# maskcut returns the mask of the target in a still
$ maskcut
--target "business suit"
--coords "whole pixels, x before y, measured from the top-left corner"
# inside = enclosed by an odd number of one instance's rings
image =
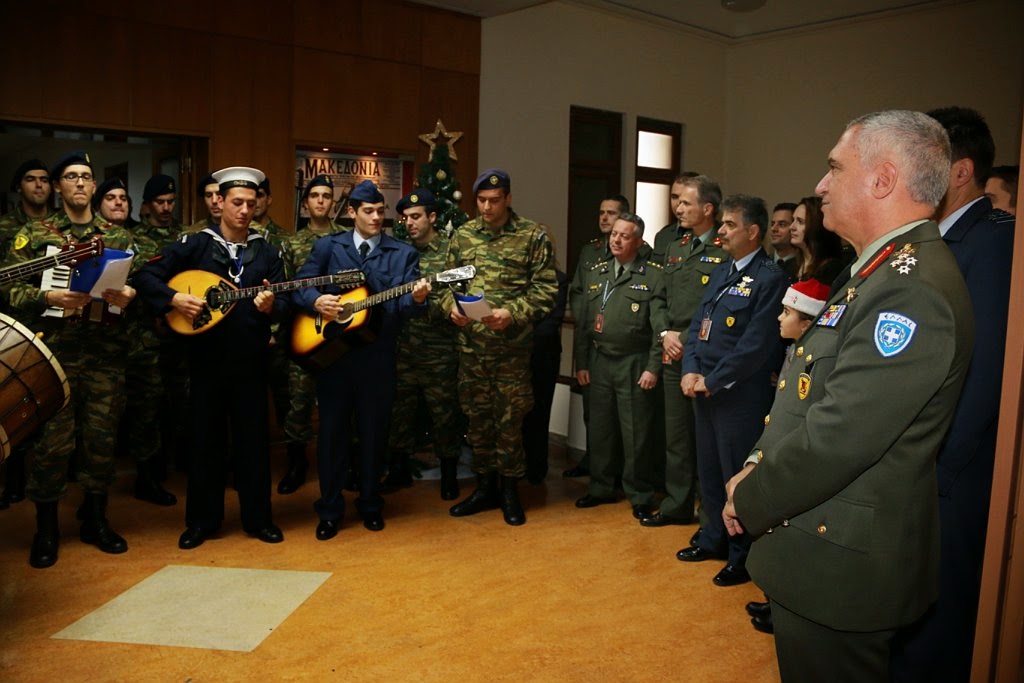
[[[694,501],[698,487],[695,436],[695,424],[693,400],[683,394],[680,387],[682,359],[663,363],[663,391],[665,407],[665,442],[666,446],[665,481],[666,497],[660,502],[660,514],[675,521],[689,522],[693,519]],[[680,238],[666,245],[663,284],[657,295],[666,302],[666,330],[678,331],[684,339],[716,267],[729,260],[729,256],[721,247],[721,241],[714,235],[707,235],[707,242],[689,231]]]
[[[341,492],[352,456],[352,418],[354,414],[359,441],[357,454],[360,492],[355,508],[364,516],[380,513],[384,501],[379,494],[379,479],[388,437],[389,418],[396,385],[395,358],[396,339],[404,317],[426,314],[426,304],[416,305],[408,293],[375,306],[367,326],[377,335],[370,343],[355,346],[332,365],[317,376],[317,395],[320,414],[317,459],[321,496],[314,504],[320,520],[337,521],[343,517],[345,504]],[[381,233],[379,244],[363,260],[356,248],[353,231],[323,237],[314,243],[309,258],[296,275],[296,279],[315,277],[350,269],[360,269],[366,274],[366,286],[375,293],[419,280],[418,254],[414,248]],[[338,288],[328,286],[321,291],[311,288],[298,291],[294,298],[307,312],[314,313],[314,303],[320,295],[338,293]]]
[[[744,567],[750,541],[745,535],[728,537],[721,514],[725,503],[725,483],[739,470],[762,429],[772,400],[771,374],[782,365],[784,347],[778,332],[777,319],[788,283],[786,276],[763,251],[759,248],[746,267],[731,274],[734,261],[730,260],[716,267],[691,323],[684,350],[682,374],[697,373],[702,375],[710,396],[699,395],[695,401],[697,461],[702,504],[707,514],[707,523],[697,541],[700,548],[718,554],[728,546],[728,565]],[[701,333],[703,319],[710,320],[710,332],[704,339]]]
[[[993,470],[1009,300],[1014,226],[1013,215],[993,210],[989,199],[981,196],[949,227],[943,238],[952,252],[965,280],[974,312],[976,342],[967,377],[950,427],[937,458],[940,528],[940,592],[938,601],[925,619],[900,637],[893,661],[894,681],[965,681],[969,679]]]
[[[900,236],[894,233],[830,301],[813,327],[798,341],[794,360],[780,379],[772,411],[754,453],[761,461],[737,487],[733,495],[736,511],[746,531],[755,537],[747,567],[755,580],[772,599],[780,670],[784,680],[884,680],[888,667],[888,642],[892,630],[917,620],[936,596],[938,586],[938,514],[934,458],[953,412],[969,362],[973,336],[970,300],[955,262],[933,222],[922,222]],[[838,670],[839,655],[831,646],[873,634],[881,634],[858,661],[858,671]],[[794,637],[788,627],[794,614],[822,638]]]

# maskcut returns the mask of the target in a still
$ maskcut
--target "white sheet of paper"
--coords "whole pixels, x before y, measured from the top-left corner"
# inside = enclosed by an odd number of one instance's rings
[[[126,258],[112,259],[106,262],[103,270],[89,294],[95,299],[102,299],[102,294],[105,290],[110,289],[120,290],[125,284],[132,265],[132,256],[130,253]]]
[[[492,313],[492,309],[486,300],[482,295],[457,295],[456,298],[459,308],[464,315],[473,320],[479,321]]]

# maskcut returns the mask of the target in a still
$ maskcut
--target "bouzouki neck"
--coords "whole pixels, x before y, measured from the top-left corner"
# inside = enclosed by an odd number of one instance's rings
[[[270,291],[276,293],[311,287],[318,287],[324,285],[359,284],[363,279],[362,271],[354,270],[340,273],[297,280],[238,289],[226,290],[219,290],[209,294],[217,300],[208,302],[211,306],[219,306],[254,297],[263,291]]]

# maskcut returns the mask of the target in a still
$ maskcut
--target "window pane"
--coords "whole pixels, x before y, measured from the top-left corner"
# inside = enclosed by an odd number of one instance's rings
[[[636,212],[645,222],[644,240],[652,245],[655,233],[663,226],[669,223],[669,208],[670,184],[662,184],[638,182],[636,186]]]
[[[668,135],[643,131],[638,131],[637,166],[662,169],[673,169],[672,159],[673,137]]]

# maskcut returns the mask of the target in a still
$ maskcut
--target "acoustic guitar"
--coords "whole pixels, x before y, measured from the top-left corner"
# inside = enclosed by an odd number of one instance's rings
[[[91,241],[75,244],[64,244],[57,253],[36,258],[0,269],[0,285],[25,278],[37,273],[59,266],[67,266],[72,268],[80,263],[99,256],[103,253],[104,246],[101,238],[95,237]]]
[[[371,342],[376,336],[365,328],[372,307],[411,292],[416,282],[411,282],[371,295],[365,285],[340,296],[341,310],[335,319],[324,321],[320,314],[311,315],[303,312],[296,315],[292,325],[291,350],[297,364],[314,371],[326,369],[353,347]],[[436,283],[454,283],[467,281],[475,277],[476,267],[471,265],[452,269],[431,275],[426,278],[432,285]]]
[[[171,330],[187,336],[203,333],[215,326],[240,300],[254,298],[261,292],[269,290],[275,294],[304,288],[332,285],[348,288],[357,287],[365,283],[365,276],[358,268],[329,275],[245,288],[239,288],[216,274],[201,270],[191,270],[180,272],[168,281],[168,286],[178,292],[192,294],[204,299],[205,304],[200,314],[190,321],[175,309],[165,315]]]

